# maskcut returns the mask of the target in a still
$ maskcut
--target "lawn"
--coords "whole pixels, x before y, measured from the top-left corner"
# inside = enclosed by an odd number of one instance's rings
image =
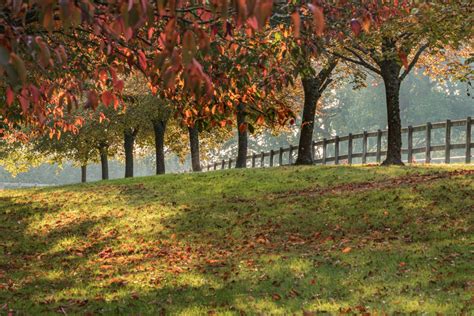
[[[283,167],[254,170],[228,170],[197,174],[166,175],[69,186],[23,190],[0,191],[0,315],[12,311],[16,314],[182,314],[186,315],[217,314],[293,314],[315,315],[322,312],[346,314],[385,313],[469,314],[474,312],[474,233],[474,166],[453,165],[449,166],[378,167],[372,166]]]

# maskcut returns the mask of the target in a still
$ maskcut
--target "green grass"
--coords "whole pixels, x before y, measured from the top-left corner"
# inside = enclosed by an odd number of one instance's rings
[[[473,263],[474,175],[472,166],[454,165],[430,167],[298,167],[221,171],[199,174],[170,175],[93,183],[80,185],[0,192],[0,315],[11,310],[19,314],[185,314],[265,314],[370,313],[473,314],[474,267]]]

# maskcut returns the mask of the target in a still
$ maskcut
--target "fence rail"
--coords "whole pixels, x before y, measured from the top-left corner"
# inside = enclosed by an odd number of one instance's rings
[[[55,184],[51,184],[33,183],[23,183],[5,182],[0,182],[0,190],[4,189],[21,188],[40,187],[52,186]]]
[[[454,160],[460,162],[471,163],[472,149],[474,145],[472,141],[472,118],[467,116],[467,119],[430,123],[402,128],[402,137],[406,136],[407,147],[402,149],[402,155],[406,156],[405,162],[423,162],[427,163],[436,162],[450,163]],[[377,130],[377,131],[346,135],[317,141],[313,141],[312,151],[314,164],[368,163],[371,158],[380,164],[387,151],[383,148],[386,143],[387,130]],[[296,159],[295,155],[298,151],[298,146],[291,145],[287,148],[281,148],[267,152],[255,153],[246,157],[247,167],[253,168],[269,166],[280,166],[293,164]],[[203,166],[204,171],[233,168],[234,158],[220,160]],[[433,134],[440,130],[444,130],[444,143],[438,144],[433,142]],[[432,153],[445,152],[443,157],[433,157]],[[463,150],[463,153],[453,156],[451,152]],[[355,147],[360,147],[360,151],[356,151]],[[453,136],[453,129],[458,133]],[[360,146],[355,146],[358,141]],[[459,131],[462,127],[465,131]],[[355,161],[360,158],[360,162]],[[422,147],[419,142],[423,143]]]

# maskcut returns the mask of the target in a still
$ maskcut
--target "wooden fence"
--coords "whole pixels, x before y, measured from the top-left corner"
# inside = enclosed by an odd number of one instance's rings
[[[402,137],[406,139],[403,143],[408,145],[401,150],[405,162],[423,162],[427,163],[438,162],[450,163],[459,162],[471,163],[471,150],[474,146],[472,142],[472,120],[470,116],[467,119],[430,123],[402,128]],[[358,134],[351,134],[344,136],[336,136],[330,139],[324,139],[317,141],[313,141],[312,151],[314,164],[351,164],[360,163],[365,164],[371,162],[380,163],[386,154],[386,144],[387,130],[380,130],[373,132],[365,132]],[[299,146],[291,146],[287,148],[281,148],[267,152],[255,153],[246,157],[247,167],[254,168],[258,167],[291,165],[295,161]],[[214,162],[203,166],[203,171],[208,171],[220,169],[231,169],[236,161],[231,158]],[[433,142],[434,134],[439,132],[444,133],[437,139],[441,138],[445,141],[441,144]],[[437,153],[444,153],[439,157],[432,157]],[[451,155],[457,151],[457,155]]]

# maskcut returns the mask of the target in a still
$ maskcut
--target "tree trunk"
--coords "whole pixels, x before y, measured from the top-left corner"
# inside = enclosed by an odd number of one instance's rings
[[[135,133],[134,133],[133,129],[126,129],[124,132],[124,140],[125,162],[125,178],[132,177],[133,177],[134,170],[133,161],[133,153],[135,137]]]
[[[81,182],[84,183],[87,181],[87,165],[83,165],[82,167],[81,165]]]
[[[313,157],[312,146],[316,106],[320,96],[319,92],[320,84],[319,80],[315,77],[309,78],[302,78],[302,81],[304,93],[304,103],[302,121],[301,126],[298,152],[298,156],[295,164],[300,165],[309,165],[313,164]]]
[[[153,121],[153,125],[155,137],[156,162],[156,174],[165,174],[165,166],[164,143],[164,139],[166,127],[166,121],[162,120],[157,120],[159,121]]]
[[[246,168],[247,157],[248,145],[248,138],[247,127],[241,129],[241,125],[244,126],[245,122],[246,113],[244,104],[240,103],[237,109],[237,119],[238,141],[238,154],[236,164],[236,168]]]
[[[196,125],[193,127],[188,127],[189,132],[190,144],[191,153],[192,169],[195,172],[200,172],[201,170],[199,152],[199,132],[197,127]]]
[[[109,179],[108,160],[108,148],[107,144],[101,144],[99,148],[100,157],[101,165],[102,180],[107,180]]]
[[[302,82],[304,93],[304,104],[298,151],[298,156],[295,164],[300,165],[309,165],[313,163],[313,150],[312,145],[314,129],[314,122],[317,103],[319,99],[324,91],[332,81],[331,75],[338,62],[338,58],[332,58],[327,61],[326,65],[315,77],[303,77]]]
[[[401,157],[402,139],[401,128],[400,105],[399,97],[401,81],[399,75],[401,67],[397,61],[392,59],[393,60],[384,60],[381,64],[381,71],[385,87],[387,114],[388,132],[387,155],[385,161],[383,161],[382,165],[403,165]]]

